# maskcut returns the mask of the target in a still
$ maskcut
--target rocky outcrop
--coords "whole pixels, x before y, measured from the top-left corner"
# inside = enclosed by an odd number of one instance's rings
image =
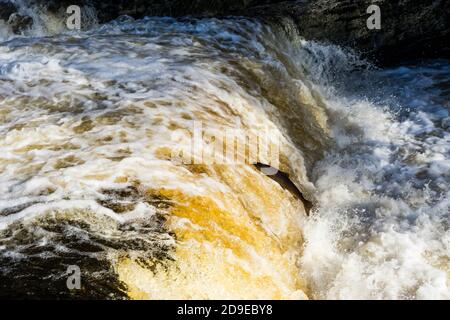
[[[160,15],[181,16],[185,15],[210,16],[238,15],[255,17],[271,24],[277,24],[287,30],[298,29],[301,35],[308,39],[326,41],[354,48],[366,56],[374,59],[383,64],[390,64],[412,59],[437,57],[450,58],[450,0],[328,0],[307,0],[291,1],[269,0],[195,0],[191,1],[175,0],[113,0],[109,1],[95,0],[27,0],[32,5],[45,6],[49,11],[64,13],[64,8],[73,4],[84,5],[88,4],[96,8],[99,22],[106,22],[125,14],[138,18],[148,15]],[[381,30],[370,30],[365,23],[370,15],[366,9],[373,3],[381,8]],[[0,18],[4,20],[14,12],[14,6],[6,0],[0,0]]]
[[[12,13],[8,19],[8,23],[15,34],[19,34],[23,32],[26,29],[31,27],[33,23],[33,19],[32,18],[28,16],[24,16],[17,13]]]
[[[358,1],[346,0],[319,0],[317,1],[293,1],[251,8],[246,14],[261,18],[272,23],[288,25],[292,24],[296,26],[301,34],[306,38],[327,41],[354,48],[367,56],[376,60],[382,64],[391,64],[413,59],[430,58],[450,58],[450,0],[404,0],[400,1],[384,0],[362,0]],[[367,13],[367,9],[372,3],[379,6],[381,14],[381,30],[368,30],[367,21],[371,14]]]
[[[8,20],[11,15],[12,14],[16,12],[17,10],[16,6],[12,3],[5,0],[0,0],[0,19],[5,21],[9,21]]]

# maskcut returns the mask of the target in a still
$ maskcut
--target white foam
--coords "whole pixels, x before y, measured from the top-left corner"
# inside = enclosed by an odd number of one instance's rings
[[[278,129],[288,150],[290,164],[304,188],[316,197],[320,208],[308,219],[302,220],[306,244],[301,264],[312,291],[313,297],[339,299],[450,298],[448,261],[450,249],[449,212],[449,133],[441,124],[448,116],[438,89],[430,88],[449,67],[407,67],[386,71],[372,70],[367,74],[355,72],[355,68],[371,69],[368,65],[340,48],[301,40],[289,44],[256,23],[243,19],[204,19],[189,23],[167,18],[148,18],[137,21],[126,18],[76,36],[67,35],[37,40],[28,38],[16,39],[0,46],[0,209],[36,202],[26,209],[0,219],[1,229],[21,219],[31,219],[50,210],[84,208],[120,221],[138,219],[154,212],[152,207],[139,202],[134,211],[121,216],[97,204],[102,189],[121,189],[138,180],[146,188],[180,189],[189,194],[206,194],[211,190],[224,193],[232,191],[222,183],[208,176],[194,176],[188,169],[176,166],[158,154],[161,148],[172,148],[177,143],[169,139],[174,128],[187,128],[192,118],[222,126]],[[280,110],[261,94],[264,85],[282,92],[286,87],[298,89],[302,97],[327,116],[320,122],[317,117],[303,118],[293,108]],[[296,149],[292,141],[303,142],[309,138],[289,129],[288,125],[296,125],[306,133],[327,131],[334,143],[326,149],[324,158],[307,171],[303,155],[314,157],[304,150]],[[379,80],[382,94],[378,95],[370,82],[363,83],[369,79]],[[244,71],[252,71],[253,78],[246,78]],[[397,85],[384,83],[392,78]],[[288,98],[299,97],[296,90]]]
[[[442,69],[428,67],[429,74],[425,76],[419,71],[421,67],[404,67],[391,71],[370,71],[360,91],[355,90],[355,78],[333,74],[322,76],[317,87],[327,99],[327,107],[338,115],[337,119],[332,119],[334,139],[338,144],[315,168],[317,195],[320,205],[315,215],[304,227],[307,243],[302,261],[304,273],[309,279],[316,297],[331,299],[448,299],[450,295],[449,270],[448,222],[450,215],[448,161],[450,148],[448,132],[438,129],[436,115],[446,116],[435,102],[438,96],[430,86],[436,82]],[[396,85],[380,86],[381,94],[377,96],[372,95],[378,80],[384,81],[387,76]],[[340,82],[349,81],[349,90],[354,90],[353,94],[346,92]],[[334,66],[328,72],[341,68]],[[403,85],[407,87],[407,92],[402,91]],[[363,79],[367,75],[357,75]],[[443,64],[444,71],[449,67]],[[313,61],[312,71],[316,68]]]

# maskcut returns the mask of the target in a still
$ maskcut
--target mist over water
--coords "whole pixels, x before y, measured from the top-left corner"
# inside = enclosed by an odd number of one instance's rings
[[[449,126],[450,62],[441,60],[380,70],[359,59],[356,54],[338,47],[285,36],[283,32],[244,18],[208,19],[147,18],[138,21],[124,16],[115,21],[75,34],[37,29],[17,38],[0,26],[0,171],[0,295],[55,296],[137,298],[250,298],[405,299],[450,298]],[[190,128],[192,121],[201,121],[204,125],[278,132],[282,141],[280,169],[288,174],[307,199],[317,204],[308,218],[300,200],[249,165],[216,165],[178,166],[170,160],[171,151],[191,137],[170,138],[174,130]],[[79,293],[66,292],[64,273],[68,265],[79,264],[88,285]]]

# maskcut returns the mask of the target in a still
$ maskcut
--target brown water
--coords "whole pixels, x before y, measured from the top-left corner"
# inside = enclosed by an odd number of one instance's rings
[[[353,55],[337,47],[305,42],[301,37],[286,39],[283,33],[247,19],[187,19],[149,18],[138,21],[125,18],[83,33],[54,35],[47,37],[20,37],[0,44],[0,296],[97,298],[204,299],[406,298],[449,298],[448,159],[448,115],[443,94],[429,109],[419,106],[410,113],[401,113],[402,105],[422,99],[427,107],[432,98],[444,93],[415,82],[416,99],[378,98],[349,76],[368,81],[355,67],[368,66]],[[305,198],[317,205],[308,218],[300,198],[254,167],[252,161],[217,163],[211,154],[200,148],[188,148],[186,157],[197,160],[195,164],[174,162],[173,155],[192,142],[192,127],[200,122],[205,131],[225,132],[229,129],[255,133],[261,140],[276,143],[280,150],[276,167],[286,173]],[[376,84],[388,95],[389,91],[384,81],[401,78],[407,85],[411,79],[448,79],[447,64],[431,66],[429,78],[417,69],[368,72],[380,82]],[[82,289],[71,291],[66,287],[68,265],[80,266]],[[245,158],[249,150],[237,149],[237,157]],[[273,164],[264,154],[257,162]],[[246,136],[237,136],[245,146]]]

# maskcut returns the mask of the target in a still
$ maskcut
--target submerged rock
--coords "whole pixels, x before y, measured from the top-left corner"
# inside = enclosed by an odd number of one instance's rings
[[[18,8],[15,4],[10,1],[0,0],[0,20],[4,20],[9,26],[14,34],[20,34],[27,29],[31,27],[33,23],[33,19],[29,16],[23,15],[18,12]]]
[[[450,1],[414,0],[395,1],[387,0],[374,1],[370,0],[355,1],[335,0],[319,0],[317,1],[286,1],[281,3],[251,8],[246,14],[261,18],[272,23],[295,26],[304,38],[330,42],[354,48],[363,53],[366,57],[373,58],[383,65],[402,62],[406,60],[426,58],[450,58]],[[367,20],[373,13],[367,13],[367,9],[372,3],[380,7],[381,19],[380,29],[370,30],[367,26]]]
[[[27,29],[28,29],[32,26],[33,22],[32,18],[28,16],[24,16],[17,13],[13,13],[9,18],[8,22],[14,34],[20,34]]]
[[[12,3],[8,1],[2,0],[0,0],[0,19],[6,21],[8,20],[11,15],[12,14],[17,11],[17,10],[16,6]]]

